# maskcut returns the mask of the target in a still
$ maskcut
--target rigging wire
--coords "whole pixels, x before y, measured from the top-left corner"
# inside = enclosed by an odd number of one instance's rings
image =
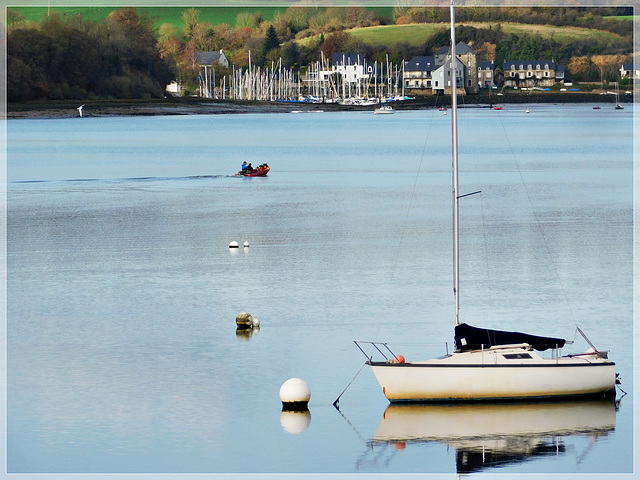
[[[391,281],[393,281],[399,258],[402,245],[406,235],[409,215],[413,207],[414,199],[416,195],[418,180],[422,170],[422,166],[425,160],[430,131],[435,117],[435,111],[439,111],[434,108],[431,112],[422,149],[418,166],[415,177],[411,194],[405,215],[401,233],[396,250],[396,257],[393,265]]]
[[[423,144],[417,171],[415,176],[410,198],[407,207],[402,227],[402,230],[398,240],[398,244],[396,249],[396,255],[392,265],[390,278],[389,282],[392,283],[395,279],[395,275],[398,268],[400,254],[406,235],[409,216],[413,206],[414,199],[416,196],[416,192],[419,178],[426,155],[429,136],[435,115],[436,110],[434,104],[434,108],[432,111],[427,124],[425,139]],[[380,329],[380,325],[378,325],[378,329],[374,338],[377,340]],[[437,96],[435,102],[437,105]]]
[[[550,247],[541,225],[538,213],[534,206],[532,198],[526,183],[516,155],[505,126],[501,114],[499,117],[502,128],[520,178],[535,219],[535,223],[542,239],[549,258],[553,267],[554,272],[570,314],[576,328],[578,328],[577,322],[572,309],[563,283],[560,277],[556,263],[554,262]]]

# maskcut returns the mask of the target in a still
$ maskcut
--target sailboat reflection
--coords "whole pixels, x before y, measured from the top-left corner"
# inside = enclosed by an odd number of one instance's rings
[[[370,441],[370,446],[394,444],[396,450],[401,450],[415,443],[430,442],[439,442],[455,448],[457,473],[472,473],[509,464],[532,460],[537,457],[562,454],[565,448],[565,440],[572,436],[588,436],[594,441],[601,436],[606,436],[615,429],[616,413],[615,399],[594,400],[496,404],[450,404],[444,405],[392,404],[386,409],[378,427]]]

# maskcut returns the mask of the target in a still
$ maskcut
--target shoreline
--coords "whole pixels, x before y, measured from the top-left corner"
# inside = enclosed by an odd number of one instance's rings
[[[266,113],[280,113],[324,111],[365,111],[375,109],[374,105],[363,106],[341,105],[337,104],[275,101],[217,100],[201,98],[168,98],[153,100],[99,100],[15,103],[7,104],[6,119],[71,118],[78,116],[77,108],[79,104],[85,103],[83,114],[87,117],[112,116],[141,116],[219,114]],[[514,104],[534,104],[597,103],[602,105],[613,104],[613,96],[598,93],[570,92],[529,92],[525,93],[509,91],[499,96],[495,94],[491,97],[484,93],[476,95],[463,95],[459,97],[459,108],[486,108]],[[450,106],[450,96],[417,96],[412,100],[389,102],[397,110],[417,110]],[[619,103],[631,103],[632,99],[622,95]]]

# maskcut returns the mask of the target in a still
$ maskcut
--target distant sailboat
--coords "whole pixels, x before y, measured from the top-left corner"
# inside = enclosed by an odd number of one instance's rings
[[[615,82],[616,87],[615,94],[615,109],[622,109],[624,108],[620,105],[619,96],[619,89],[618,82]]]
[[[404,358],[394,355],[384,342],[356,342],[356,346],[362,350],[386,397],[392,402],[416,402],[521,399],[599,395],[615,392],[616,377],[615,363],[607,359],[607,353],[599,351],[589,342],[592,348],[583,354],[564,356],[555,355],[551,358],[543,358],[536,352],[553,348],[555,353],[565,344],[565,339],[537,336],[516,332],[507,332],[473,327],[459,321],[459,199],[466,195],[460,195],[458,187],[457,104],[454,6],[451,2],[451,50],[452,116],[453,224],[455,327],[455,351],[442,357],[424,361],[405,362]],[[371,343],[381,352],[389,352],[391,358],[386,361],[374,361],[361,348],[359,343]]]

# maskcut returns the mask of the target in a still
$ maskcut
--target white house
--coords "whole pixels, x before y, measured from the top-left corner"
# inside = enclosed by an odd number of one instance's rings
[[[437,69],[433,56],[417,56],[408,61],[405,61],[404,68],[404,86],[408,89],[431,89],[433,72]]]
[[[621,78],[627,78],[640,79],[640,69],[636,69],[634,68],[634,64],[628,63],[624,64],[622,64],[620,68],[620,72]]]
[[[435,92],[440,91],[446,94],[451,93],[452,87],[450,55],[446,62],[437,68],[432,74],[432,90]],[[465,79],[466,77],[465,72],[466,66],[456,54],[456,89],[465,89]]]
[[[331,69],[333,73],[338,73],[347,84],[356,84],[361,81],[370,78],[367,70],[366,61],[363,55],[358,53],[333,53],[331,59]]]

